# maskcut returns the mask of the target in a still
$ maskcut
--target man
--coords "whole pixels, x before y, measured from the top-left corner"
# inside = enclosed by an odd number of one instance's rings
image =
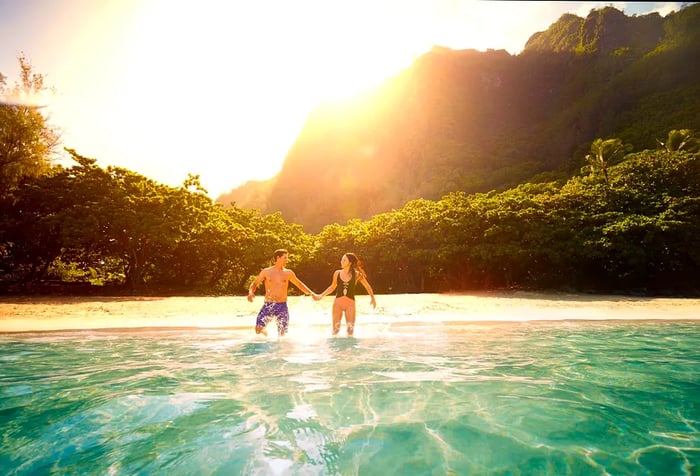
[[[306,295],[316,296],[311,289],[298,279],[293,271],[285,268],[288,258],[288,251],[284,249],[279,249],[274,252],[274,265],[263,269],[258,276],[250,286],[247,298],[249,302],[253,301],[257,289],[263,281],[265,285],[265,301],[256,319],[256,334],[268,335],[265,327],[274,317],[277,321],[278,333],[281,337],[286,334],[288,327],[289,315],[287,303],[288,284],[292,283]]]

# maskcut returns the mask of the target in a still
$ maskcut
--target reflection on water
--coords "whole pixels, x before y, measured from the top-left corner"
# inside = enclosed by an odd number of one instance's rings
[[[255,337],[249,330],[153,330],[137,332],[70,332],[0,335],[0,466],[3,474],[572,474],[640,474],[689,475],[700,474],[700,327],[697,322],[563,322],[447,325],[365,326],[359,338],[330,338],[326,327],[298,328],[283,339]]]

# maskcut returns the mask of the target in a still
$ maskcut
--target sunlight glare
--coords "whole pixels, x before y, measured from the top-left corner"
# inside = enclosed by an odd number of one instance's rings
[[[111,2],[71,45],[77,51],[72,64],[74,93],[55,106],[59,114],[74,117],[67,124],[81,124],[80,137],[90,137],[90,148],[82,144],[78,151],[108,164],[115,163],[172,186],[179,186],[189,173],[198,174],[213,198],[249,180],[265,180],[275,176],[313,108],[324,103],[353,101],[408,66],[435,45],[487,44],[490,37],[484,26],[475,23],[489,2],[473,2],[398,0],[344,2],[320,0],[241,2],[223,2],[204,0],[196,4],[160,0]],[[92,67],[100,80],[81,73],[84,67]],[[66,138],[78,135],[68,127]],[[99,30],[109,24],[105,33]]]

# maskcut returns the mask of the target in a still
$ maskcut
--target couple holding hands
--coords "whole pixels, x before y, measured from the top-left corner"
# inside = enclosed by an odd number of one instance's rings
[[[361,283],[371,298],[371,305],[376,308],[376,300],[371,286],[357,256],[353,253],[345,253],[341,260],[341,269],[335,271],[330,286],[320,294],[315,293],[296,277],[294,272],[285,268],[288,258],[288,251],[284,249],[279,249],[274,252],[274,264],[262,270],[258,276],[249,287],[248,301],[252,302],[257,288],[264,282],[265,286],[265,301],[257,317],[255,330],[257,334],[267,335],[266,326],[272,319],[277,318],[278,335],[282,336],[287,333],[289,317],[287,302],[288,286],[290,282],[306,294],[311,296],[317,301],[336,291],[332,311],[332,335],[337,335],[340,329],[342,316],[345,315],[348,336],[353,336],[356,312],[355,299],[357,285]]]

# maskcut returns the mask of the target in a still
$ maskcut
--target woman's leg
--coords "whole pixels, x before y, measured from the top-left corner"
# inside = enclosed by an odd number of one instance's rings
[[[343,309],[342,308],[342,304],[337,297],[334,301],[332,309],[332,334],[337,335],[340,329],[341,322]]]
[[[355,321],[356,313],[356,309],[355,302],[352,300],[352,304],[348,306],[345,310],[345,314],[347,329],[347,336],[353,336],[354,330]]]

